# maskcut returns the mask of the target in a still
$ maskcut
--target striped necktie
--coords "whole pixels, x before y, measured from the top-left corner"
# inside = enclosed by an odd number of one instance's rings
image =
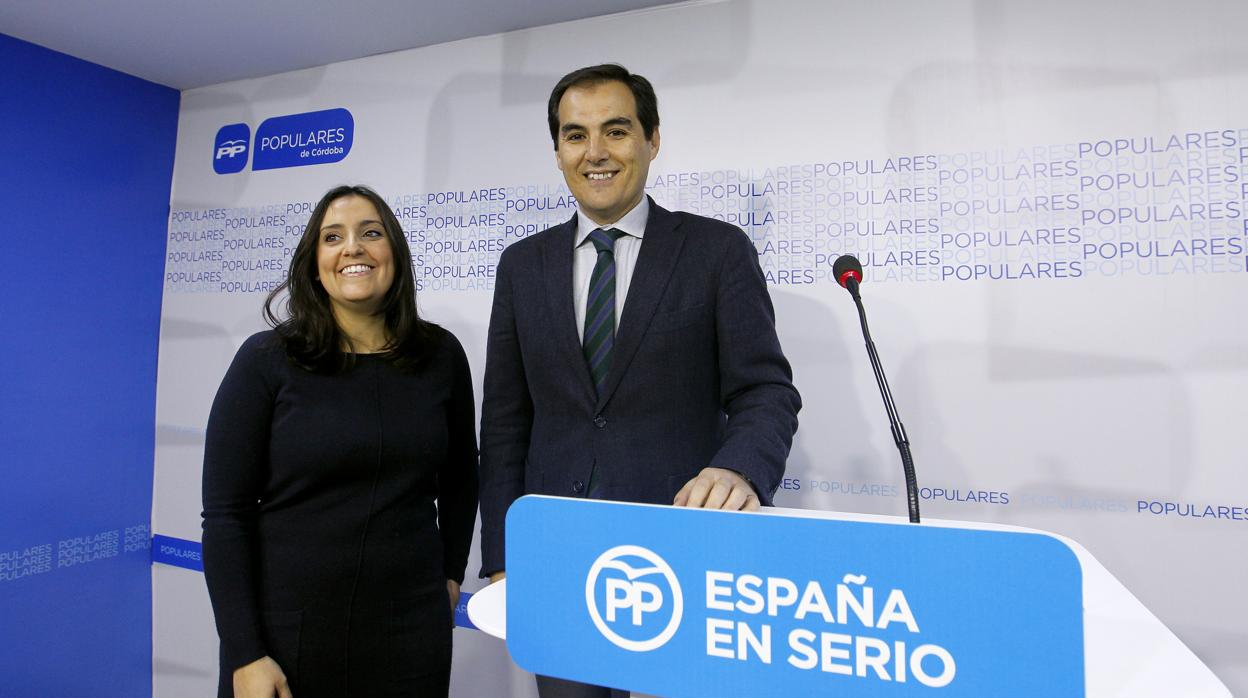
[[[616,268],[614,254],[614,243],[625,234],[615,228],[606,230],[600,228],[592,231],[587,237],[597,250],[597,259],[590,278],[583,337],[583,349],[597,393],[602,393],[610,369],[616,324],[615,311]]]

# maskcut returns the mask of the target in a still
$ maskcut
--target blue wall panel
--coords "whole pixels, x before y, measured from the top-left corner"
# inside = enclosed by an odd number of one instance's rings
[[[168,208],[179,102],[179,92],[0,34],[0,220],[4,267],[0,280],[0,560],[0,694],[9,695],[144,696],[151,692],[151,594],[149,548],[157,347]]]

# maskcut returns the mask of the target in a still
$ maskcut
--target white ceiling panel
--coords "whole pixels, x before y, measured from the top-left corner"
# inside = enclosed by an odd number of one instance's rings
[[[180,0],[125,0],[109,2],[94,0],[11,0],[0,4],[0,31],[5,34],[170,87],[184,89],[273,74],[373,55],[474,37],[669,4],[670,0],[359,0],[352,3],[290,0],[215,0],[203,3]]]

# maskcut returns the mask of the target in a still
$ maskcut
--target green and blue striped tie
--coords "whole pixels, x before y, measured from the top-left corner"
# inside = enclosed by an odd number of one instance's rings
[[[616,324],[615,311],[616,268],[614,254],[614,243],[625,234],[617,229],[604,230],[600,228],[593,231],[587,236],[597,250],[597,259],[590,278],[583,337],[583,349],[597,393],[602,393],[610,369]]]

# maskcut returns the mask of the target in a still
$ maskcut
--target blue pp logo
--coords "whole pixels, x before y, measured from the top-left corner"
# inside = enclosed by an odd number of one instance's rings
[[[250,127],[244,123],[225,125],[218,131],[214,142],[213,157],[213,163],[214,171],[218,174],[227,174],[239,172],[246,167],[248,160],[248,153],[250,138]]]
[[[679,583],[671,567],[657,554],[641,546],[625,545],[612,548],[598,557],[587,575],[585,591],[587,607],[594,624],[605,638],[620,648],[637,652],[654,650],[666,644],[678,630],[683,612],[683,598]]]

